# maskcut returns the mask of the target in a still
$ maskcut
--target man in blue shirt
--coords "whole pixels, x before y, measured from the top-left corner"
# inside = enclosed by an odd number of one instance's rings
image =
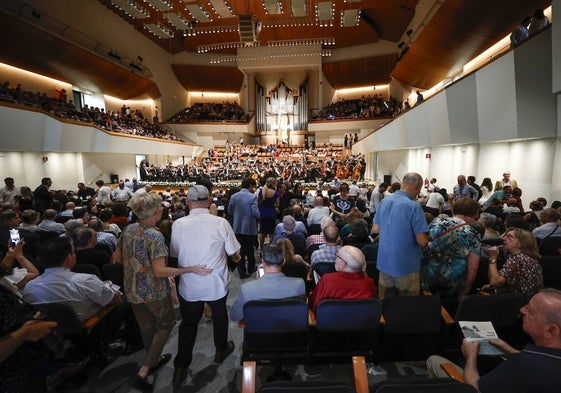
[[[257,185],[255,180],[250,177],[246,177],[242,181],[241,185],[242,189],[231,197],[228,206],[228,214],[233,217],[233,229],[237,239],[241,246],[240,254],[241,258],[238,264],[238,271],[241,278],[248,278],[255,270],[255,259],[254,248],[257,243],[257,226],[260,216],[257,199],[254,193]],[[247,269],[246,271],[245,259],[247,256]]]
[[[457,178],[458,184],[454,186],[453,190],[454,198],[456,201],[463,198],[471,198],[477,202],[479,198],[479,192],[475,188],[468,184],[464,175],[459,175]]]
[[[385,198],[381,201],[377,209],[372,228],[372,233],[380,233],[377,266],[380,271],[378,287],[379,298],[395,295],[418,295],[420,291],[420,280],[421,248],[426,246],[429,242],[428,227],[422,208],[415,200],[424,184],[422,177],[416,173],[409,173],[404,176],[400,190],[396,191],[391,197]]]
[[[252,300],[262,300],[283,299],[299,297],[304,299],[306,295],[305,288],[305,283],[302,278],[290,277],[286,277],[282,272],[282,266],[285,262],[281,245],[275,244],[268,244],[263,247],[262,254],[262,263],[264,275],[258,279],[247,282],[241,285],[238,296],[230,311],[230,317],[234,322],[243,319],[243,306],[248,302]]]

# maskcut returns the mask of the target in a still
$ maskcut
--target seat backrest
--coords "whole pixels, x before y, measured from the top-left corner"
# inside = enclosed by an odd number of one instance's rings
[[[282,268],[282,271],[285,276],[290,277],[294,277],[301,278],[305,281],[307,280],[308,272],[308,268],[305,264],[301,263],[285,263]]]
[[[389,379],[376,383],[370,391],[374,393],[475,393],[476,389],[470,385],[458,382],[448,378],[438,378],[420,379],[415,378],[411,379]]]
[[[515,348],[522,348],[529,339],[527,335],[522,328],[522,321],[520,317],[520,310],[527,302],[526,298],[519,294],[498,294],[494,295],[477,295],[469,296],[460,302],[454,318],[456,322],[461,321],[490,321],[493,325],[499,337],[507,342]],[[458,346],[463,336],[458,325],[455,333]]]
[[[247,333],[284,333],[306,331],[308,330],[308,308],[306,302],[301,299],[283,299],[281,300],[266,300],[250,301],[245,304],[243,308],[244,322],[245,326],[243,330]]]
[[[316,381],[308,380],[306,381],[283,381],[273,382],[263,387],[258,390],[259,393],[281,393],[304,392],[331,393],[357,393],[354,387],[339,381]]]
[[[103,280],[101,273],[98,268],[94,265],[89,263],[77,263],[71,270],[76,273],[82,273],[95,275],[99,278]]]
[[[60,303],[45,303],[34,305],[40,312],[44,319],[51,321],[55,321],[58,323],[56,328],[59,333],[64,336],[67,335],[77,334],[85,330],[75,311],[68,305]]]
[[[317,307],[316,314],[316,328],[320,331],[342,332],[349,331],[377,330],[379,327],[380,318],[382,314],[382,302],[378,299],[353,299],[349,300],[335,299],[327,299],[320,302]]]
[[[385,298],[383,302],[385,322],[382,326],[382,339],[383,357],[385,361],[400,361],[421,360],[440,351],[442,322],[441,317],[441,300],[436,296],[396,296]]]
[[[561,289],[561,256],[546,255],[542,257],[541,262],[543,273],[544,287],[548,288],[552,288]]]
[[[527,302],[523,295],[516,294],[499,294],[495,295],[485,296],[477,295],[469,296],[462,300],[459,305],[454,318],[457,321],[463,320],[470,321],[491,321],[496,329],[502,326],[508,326],[515,325],[519,320],[520,312],[520,308],[526,304]]]
[[[335,266],[335,262],[318,262],[313,264],[313,269],[320,277],[324,274],[336,271]]]
[[[385,333],[401,334],[416,333],[414,334],[436,333],[440,331],[441,325],[441,301],[439,297],[435,296],[420,296],[396,296],[388,297],[383,300],[383,314],[385,319],[385,323],[383,327]]]
[[[540,255],[545,256],[551,256],[560,255],[559,251],[561,248],[561,236],[551,236],[542,240],[539,244],[539,251]]]
[[[124,281],[124,266],[119,263],[110,263],[112,264],[107,264],[102,267],[102,273],[105,279],[109,280],[116,285],[118,285],[123,291]]]

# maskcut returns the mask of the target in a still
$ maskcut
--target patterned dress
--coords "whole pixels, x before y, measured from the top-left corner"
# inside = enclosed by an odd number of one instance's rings
[[[528,255],[520,252],[519,254],[510,256],[500,270],[499,275],[507,280],[506,286],[497,289],[498,292],[505,293],[516,293],[524,295],[528,300],[543,287],[543,274],[541,266],[537,260]]]
[[[477,232],[462,220],[454,217],[434,219],[429,226],[429,236],[433,239],[423,251],[423,255],[421,267],[421,288],[430,290],[433,294],[437,294],[444,298],[457,298],[465,286],[467,271],[467,258],[470,253],[481,254],[481,244]]]
[[[168,278],[157,278],[154,274],[151,264],[151,260],[161,257],[168,257],[168,252],[163,235],[155,228],[148,228],[138,223],[127,225],[119,240],[120,242],[119,248],[122,252],[124,262],[124,292],[129,302],[134,304],[154,302],[164,299],[170,292]]]

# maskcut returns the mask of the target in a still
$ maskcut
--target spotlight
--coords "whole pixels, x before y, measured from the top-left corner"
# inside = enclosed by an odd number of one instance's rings
[[[402,49],[405,44],[406,43],[402,41],[402,42],[399,43],[398,46],[399,49]]]
[[[141,56],[137,56],[138,61],[141,62],[143,61],[143,58]]]
[[[141,70],[142,72],[142,67],[139,65],[133,62],[132,61],[129,65],[130,67],[135,69],[140,72]]]
[[[120,61],[122,59],[120,55],[115,52],[111,51],[107,54],[111,57],[116,60]]]
[[[33,10],[32,12],[32,16],[37,19],[41,19],[41,15],[37,10]]]
[[[412,28],[411,30],[410,28],[406,33],[407,36],[411,36],[413,32]]]

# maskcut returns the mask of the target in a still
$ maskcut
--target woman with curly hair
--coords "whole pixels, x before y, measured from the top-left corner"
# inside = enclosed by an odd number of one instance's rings
[[[543,274],[541,266],[539,262],[540,257],[536,240],[530,231],[518,228],[507,228],[503,237],[504,250],[507,252],[507,259],[503,266],[499,269],[497,266],[497,258],[500,251],[496,246],[488,250],[489,258],[489,266],[488,273],[490,284],[484,288],[485,290],[494,289],[498,292],[502,293],[506,292],[523,294],[528,300],[539,291],[543,286]]]

